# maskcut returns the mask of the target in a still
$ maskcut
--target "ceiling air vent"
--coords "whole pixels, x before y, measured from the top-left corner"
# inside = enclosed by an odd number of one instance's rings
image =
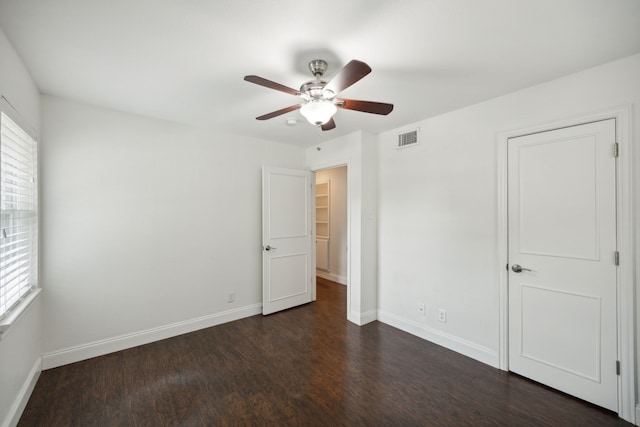
[[[398,139],[397,148],[399,149],[414,146],[418,144],[418,129],[412,131],[404,133],[398,135]]]

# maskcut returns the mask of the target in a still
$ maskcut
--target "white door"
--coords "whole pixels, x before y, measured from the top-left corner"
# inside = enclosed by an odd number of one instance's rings
[[[308,171],[268,167],[264,165],[262,173],[263,192],[262,197],[263,225],[263,314],[265,315],[312,301],[314,281],[313,257],[312,204],[312,173]]]
[[[618,411],[616,362],[617,358],[616,247],[616,168],[613,147],[615,139],[615,120],[611,119],[514,138],[508,141],[509,301],[509,370],[613,411]]]

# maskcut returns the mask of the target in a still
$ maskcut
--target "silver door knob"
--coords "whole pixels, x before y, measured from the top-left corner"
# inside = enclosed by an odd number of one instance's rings
[[[269,245],[267,245],[267,246],[263,248],[267,251],[278,249]]]
[[[531,270],[526,268],[524,268],[517,264],[514,264],[512,267],[512,271],[518,273],[519,273],[523,271],[527,271],[531,272]]]

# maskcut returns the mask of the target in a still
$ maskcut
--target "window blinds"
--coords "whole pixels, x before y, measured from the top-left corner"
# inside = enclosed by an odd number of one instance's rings
[[[0,318],[6,315],[36,284],[37,268],[37,150],[37,142],[3,112],[0,116]]]

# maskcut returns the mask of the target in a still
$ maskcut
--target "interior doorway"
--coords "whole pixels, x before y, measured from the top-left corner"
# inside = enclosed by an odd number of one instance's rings
[[[348,232],[348,175],[347,166],[341,166],[322,170],[315,172],[316,196],[316,215],[315,219],[316,235],[316,276],[346,286],[348,274],[347,268]]]

